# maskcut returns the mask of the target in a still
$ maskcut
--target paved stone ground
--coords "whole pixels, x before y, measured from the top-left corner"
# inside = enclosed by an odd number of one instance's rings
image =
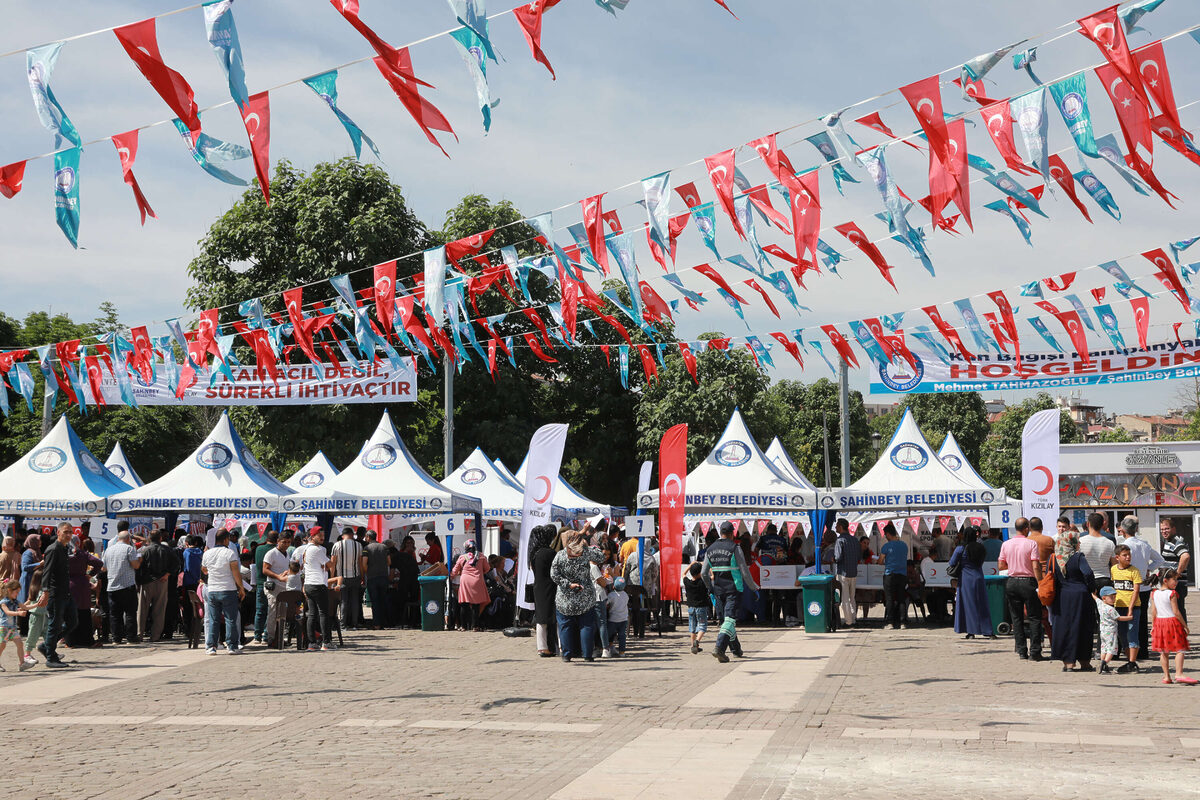
[[[42,667],[17,675],[14,655],[5,652],[0,680],[0,724],[7,764],[0,790],[22,797],[105,798],[261,797],[628,798],[894,797],[902,791],[931,797],[1096,796],[1099,772],[1111,773],[1113,786],[1135,785],[1139,796],[1196,797],[1200,781],[1200,687],[1161,686],[1157,672],[1128,677],[1062,673],[1057,664],[1021,662],[1011,653],[1011,640],[962,641],[947,629],[857,630],[823,637],[777,628],[742,632],[749,659],[723,665],[706,655],[690,655],[683,633],[633,640],[627,659],[589,663],[532,658],[533,640],[472,633],[362,632],[347,634],[347,647],[328,654],[249,650],[243,657],[204,657],[178,643],[69,652],[80,668],[51,674]]]

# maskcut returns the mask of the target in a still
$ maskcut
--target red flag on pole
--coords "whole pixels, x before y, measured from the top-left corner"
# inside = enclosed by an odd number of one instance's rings
[[[116,28],[112,30],[126,52],[146,79],[171,109],[194,135],[201,131],[198,107],[194,100],[193,90],[181,74],[165,65],[157,43],[155,17],[140,22]]]
[[[132,171],[138,148],[138,129],[111,137],[120,159],[121,167],[124,181],[133,191],[141,218],[141,222],[144,226],[147,216],[158,218],[148,203]]]
[[[981,109],[979,113],[990,136],[1008,168],[1016,172],[1026,174],[1038,174],[1036,170],[1023,163],[1015,148],[1011,110],[1008,100],[1000,100]]]
[[[1126,39],[1123,24],[1118,17],[1118,6],[1114,5],[1077,21],[1081,27],[1078,32],[1095,43],[1105,58],[1129,84],[1148,108],[1149,102],[1141,78]]]
[[[834,227],[836,230],[862,251],[872,262],[876,266],[880,273],[894,289],[898,291],[895,283],[890,274],[894,267],[887,263],[879,249],[868,239],[863,231],[853,222],[848,222]]]
[[[588,243],[593,256],[605,276],[609,275],[609,271],[603,224],[602,199],[604,192],[581,201],[584,226],[587,234]]]
[[[736,215],[733,203],[733,195],[735,160],[735,150],[730,149],[704,159],[708,174],[722,207],[732,222],[735,230],[742,239],[747,238]]]
[[[269,154],[270,138],[270,109],[268,92],[260,92],[249,97],[245,107],[241,109],[243,120],[250,142],[256,174],[266,203],[270,205],[270,158]]]
[[[21,191],[26,161],[20,161],[0,167],[0,193],[6,198],[10,199]]]
[[[661,589],[661,597],[666,600],[680,601],[682,542],[686,496],[685,485],[687,470],[687,424],[680,424],[672,427],[665,432],[660,445],[659,472],[659,508],[660,512],[659,529]]]
[[[384,335],[390,334],[394,326],[396,273],[397,261],[392,261],[375,265],[373,269],[374,287],[374,298],[376,305],[376,316],[383,327]]]
[[[1142,296],[1130,298],[1131,306],[1133,310],[1135,322],[1135,326],[1139,342],[1139,347],[1144,348],[1148,348],[1149,304],[1149,298]]]
[[[859,364],[852,350],[843,335],[832,325],[824,325],[820,328],[826,334],[841,358],[844,362],[857,368]]]
[[[558,0],[535,0],[527,4],[520,5],[513,9],[513,13],[530,47],[533,57],[547,68],[553,79],[556,79],[555,72],[541,46],[542,20],[545,11],[557,4]]]

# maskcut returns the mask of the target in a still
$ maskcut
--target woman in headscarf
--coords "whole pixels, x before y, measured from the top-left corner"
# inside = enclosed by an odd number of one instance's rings
[[[558,533],[552,525],[542,525],[534,528],[531,535],[529,561],[533,576],[534,616],[537,649],[540,657],[550,657],[556,654],[558,642],[555,614],[557,586],[551,577],[551,566],[556,554],[553,544]]]
[[[1055,571],[1055,596],[1052,607],[1054,618],[1051,641],[1051,654],[1053,659],[1063,661],[1063,671],[1094,671],[1091,661],[1095,631],[1095,594],[1098,590],[1094,575],[1085,557],[1079,550],[1079,539],[1077,533],[1066,531],[1058,535],[1052,566]]]
[[[67,633],[67,642],[72,647],[92,647],[97,645],[92,633],[94,629],[92,611],[93,587],[88,572],[90,568],[103,568],[103,562],[94,555],[94,544],[89,536],[81,543],[79,537],[73,537],[74,547],[67,560],[68,568],[70,593],[77,612],[77,622],[75,627]]]
[[[490,601],[484,576],[490,569],[490,564],[486,558],[477,553],[475,540],[468,538],[463,545],[464,552],[455,563],[451,576],[460,578],[458,596],[464,629],[481,631],[481,614]]]
[[[555,602],[560,647],[563,661],[571,661],[574,654],[582,655],[586,661],[593,661],[592,643],[594,638],[596,617],[593,609],[597,600],[590,569],[591,563],[602,563],[603,555],[600,550],[587,545],[591,527],[586,525],[583,531],[563,530],[564,549],[555,556],[551,565],[550,576],[558,588]]]
[[[36,533],[29,533],[24,542],[24,551],[21,556],[20,567],[20,590],[18,598],[18,602],[25,602],[28,598],[29,581],[34,570],[42,561],[42,541],[40,535]]]
[[[963,543],[956,547],[948,562],[949,568],[960,564],[961,570],[957,580],[957,590],[954,617],[954,629],[956,633],[964,633],[966,639],[973,639],[976,635],[995,638],[988,607],[982,566],[986,558],[986,549],[979,541],[979,527],[971,525],[963,531]]]

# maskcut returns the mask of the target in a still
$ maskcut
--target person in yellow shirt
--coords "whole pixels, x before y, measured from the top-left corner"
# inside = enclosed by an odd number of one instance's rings
[[[1128,652],[1129,662],[1115,670],[1120,674],[1140,671],[1137,664],[1138,646],[1138,625],[1141,612],[1139,593],[1143,578],[1139,570],[1131,565],[1131,549],[1125,544],[1115,547],[1114,554],[1117,563],[1110,567],[1110,573],[1116,593],[1115,606],[1118,612],[1125,621],[1119,622],[1120,630],[1128,644]]]

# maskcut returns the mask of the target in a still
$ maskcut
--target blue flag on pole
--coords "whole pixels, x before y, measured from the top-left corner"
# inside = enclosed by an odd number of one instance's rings
[[[707,247],[711,250],[718,260],[723,260],[716,246],[715,235],[716,221],[713,201],[691,208],[691,214],[696,226],[702,236]]]
[[[79,148],[82,144],[82,139],[50,88],[50,79],[63,43],[59,42],[27,50],[27,76],[35,107],[41,124],[55,135],[55,148],[59,147],[64,139]]]
[[[244,67],[240,45],[232,8],[233,0],[211,0],[203,5],[203,10],[208,40],[226,77],[231,97],[240,109],[244,109],[248,101]]]
[[[618,354],[620,377],[622,388],[629,389],[629,345],[618,345]]]
[[[472,28],[464,27],[451,32],[451,36],[459,47],[461,56],[467,64],[472,76],[483,119],[485,133],[490,130],[492,110],[499,104],[499,99],[492,99],[486,73],[486,58],[487,50],[481,37]]]
[[[455,14],[457,21],[475,34],[479,41],[483,51],[493,62],[498,63],[496,53],[490,40],[488,25],[489,23],[484,0],[448,0],[451,10]]]
[[[621,234],[611,234],[606,239],[607,247],[617,262],[618,266],[630,295],[630,304],[634,312],[633,318],[640,326],[642,318],[642,312],[638,271],[631,233],[626,232]]]
[[[82,150],[79,146],[55,152],[54,172],[56,219],[58,225],[73,247],[78,248],[78,237],[80,221],[80,206],[78,173],[80,157]]]
[[[1079,151],[1084,154],[1093,157],[1099,157],[1087,97],[1087,88],[1084,74],[1080,73],[1058,81],[1048,87],[1063,120],[1072,136]]]
[[[379,151],[373,140],[362,131],[360,127],[337,106],[338,96],[336,83],[338,75],[336,69],[325,73],[304,80],[305,84],[324,100],[331,110],[342,124],[353,144],[356,158],[361,158],[361,146],[364,141],[378,160],[382,161]]]
[[[844,194],[842,187],[843,180],[853,183],[859,182],[845,168],[839,161],[839,155],[828,132],[823,131],[806,138],[806,140],[815,147],[828,164],[832,164],[832,173],[835,181],[835,185],[840,194]]]

